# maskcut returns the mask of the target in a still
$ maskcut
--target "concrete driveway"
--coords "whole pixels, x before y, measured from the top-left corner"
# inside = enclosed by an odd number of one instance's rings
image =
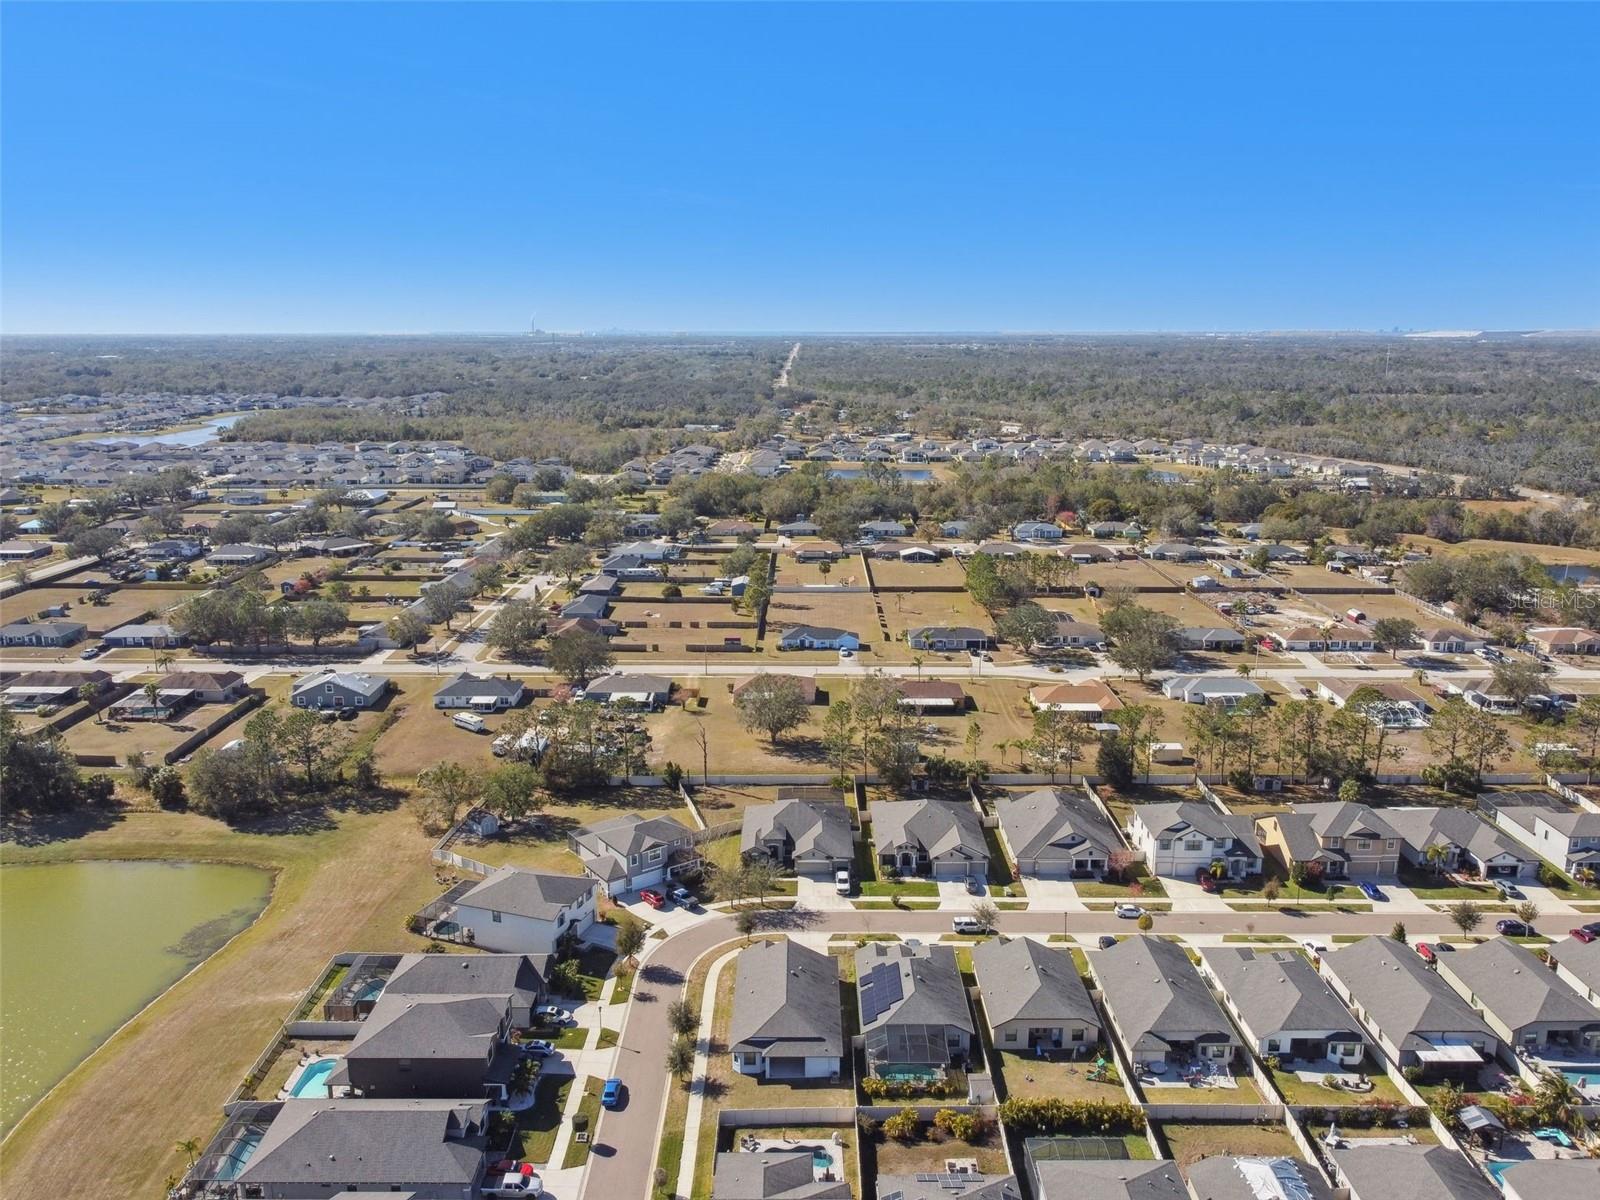
[[[854,911],[849,898],[838,894],[833,882],[797,877],[796,907],[816,911]]]

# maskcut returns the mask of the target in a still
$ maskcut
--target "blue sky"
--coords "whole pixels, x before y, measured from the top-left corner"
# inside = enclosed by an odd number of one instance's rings
[[[1600,86],[1593,66],[1600,11],[1595,5],[918,6],[114,5],[3,5],[0,322],[8,333],[521,330],[534,312],[550,330],[1029,330],[1595,327],[1600,321]]]

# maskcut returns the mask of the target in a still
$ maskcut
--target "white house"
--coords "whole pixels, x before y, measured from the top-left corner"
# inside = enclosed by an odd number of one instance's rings
[[[1135,805],[1126,830],[1134,850],[1141,854],[1150,871],[1159,876],[1193,879],[1198,870],[1209,870],[1219,858],[1227,865],[1227,878],[1240,879],[1262,873],[1262,852],[1250,817],[1223,813],[1202,802],[1188,802]]]
[[[583,938],[596,919],[596,900],[599,890],[594,880],[585,877],[541,873],[503,866],[456,900],[452,919],[462,928],[463,936],[477,946],[496,951],[529,954],[553,954],[564,936]]]

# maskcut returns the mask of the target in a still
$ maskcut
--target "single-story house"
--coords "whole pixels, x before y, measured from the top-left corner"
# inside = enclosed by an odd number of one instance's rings
[[[1196,801],[1134,805],[1127,829],[1130,842],[1153,874],[1171,878],[1192,879],[1199,870],[1209,870],[1218,859],[1226,864],[1226,878],[1238,880],[1263,873],[1263,856],[1252,819],[1245,815],[1220,812],[1210,805]]]
[[[1289,1069],[1330,1070],[1360,1066],[1367,1053],[1368,1043],[1352,1013],[1342,1004],[1305,955],[1295,951],[1261,949],[1239,946],[1220,946],[1201,949],[1202,969],[1217,982],[1224,1003],[1250,1038],[1257,1055],[1278,1057]]]
[[[779,650],[859,650],[861,640],[855,633],[836,628],[801,625],[785,629],[778,640]]]
[[[1071,1158],[1030,1160],[1028,1164],[1036,1200],[1192,1200],[1176,1163],[1170,1160],[1143,1162],[1124,1159],[1083,1159]]]
[[[1486,644],[1483,639],[1454,628],[1446,627],[1439,627],[1420,631],[1417,637],[1424,649],[1431,653],[1465,653]]]
[[[908,535],[909,529],[904,522],[892,520],[871,520],[860,523],[858,529],[862,535],[875,538],[896,537],[902,537]]]
[[[1036,686],[1029,691],[1029,704],[1037,710],[1071,713],[1087,720],[1094,720],[1123,707],[1122,701],[1102,680],[1092,680],[1082,683],[1070,683]]]
[[[872,805],[872,838],[877,859],[885,872],[938,879],[986,879],[989,853],[980,818],[969,802],[922,799],[877,802]]]
[[[224,567],[234,567],[247,566],[264,561],[273,555],[273,551],[268,547],[248,544],[225,544],[215,548],[207,557],[207,562],[215,566]]]
[[[869,1072],[880,1076],[896,1067],[938,1071],[953,1063],[964,1063],[969,1057],[976,1032],[953,948],[944,944],[905,941],[892,943],[869,942],[855,950],[856,987],[860,1011],[860,1028]]]
[[[1187,1173],[1192,1195],[1202,1200],[1335,1200],[1335,1193],[1324,1180],[1318,1169],[1297,1158],[1279,1156],[1270,1158],[1253,1156],[1243,1157],[1215,1154],[1190,1164]]]
[[[82,622],[67,620],[48,620],[44,621],[22,620],[0,626],[0,646],[67,647],[81,640],[87,633],[87,625]]]
[[[1107,640],[1101,628],[1093,623],[1080,621],[1066,614],[1057,614],[1054,633],[1047,641],[1048,645],[1056,647],[1099,649],[1104,648]]]
[[[1231,708],[1247,698],[1266,696],[1264,690],[1252,681],[1240,677],[1218,675],[1180,676],[1169,677],[1162,685],[1163,695],[1195,704],[1215,704]]]
[[[1052,522],[1031,520],[1017,523],[1012,529],[1012,536],[1019,541],[1059,541],[1063,535],[1062,529]]]
[[[176,539],[168,538],[149,542],[141,552],[143,558],[150,560],[191,562],[204,555],[204,545],[195,539]]]
[[[65,706],[76,702],[81,688],[88,687],[97,693],[105,690],[111,683],[111,677],[106,671],[86,672],[50,671],[23,672],[8,680],[0,688],[0,697],[6,705],[18,711],[29,711],[45,705]]]
[[[1427,697],[1404,683],[1392,680],[1322,679],[1317,682],[1317,693],[1319,697],[1330,702],[1337,708],[1343,708],[1357,693],[1370,689],[1388,704],[1409,704],[1420,714],[1425,715],[1430,712],[1432,707]]]
[[[25,561],[48,556],[52,550],[51,543],[16,539],[0,542],[0,561]]]
[[[1409,1200],[1506,1200],[1480,1169],[1459,1152],[1441,1145],[1367,1144],[1359,1139],[1331,1152],[1336,1183],[1348,1190],[1349,1200],[1390,1200],[1401,1196]]]
[[[988,649],[993,645],[993,637],[979,629],[971,627],[957,627],[932,626],[912,629],[907,634],[907,642],[913,649],[939,651],[974,651]]]
[[[698,869],[701,859],[689,829],[670,816],[645,817],[638,814],[628,814],[580,829],[569,836],[569,846],[583,863],[586,872],[599,881],[607,896],[613,898],[662,883],[684,871]]]
[[[247,690],[243,676],[236,671],[218,672],[172,672],[159,678],[154,700],[144,688],[137,688],[111,705],[109,711],[113,717],[121,719],[166,721],[172,719],[191,706],[199,704],[225,703],[243,696]]]
[[[1600,1011],[1567,981],[1548,968],[1528,947],[1504,937],[1497,937],[1438,957],[1436,970],[1441,977],[1480,1014],[1504,1045],[1537,1052],[1551,1047],[1542,1057],[1589,1056],[1600,1053]]]
[[[1499,1173],[1503,1192],[1501,1200],[1548,1200],[1552,1197],[1565,1197],[1600,1193],[1600,1162],[1592,1158],[1582,1159],[1528,1159],[1515,1161]]]
[[[1039,1051],[1086,1051],[1100,1042],[1101,1020],[1069,952],[1030,938],[994,938],[977,943],[972,950],[972,965],[983,999],[984,1011],[996,1049],[1032,1053]]]
[[[1387,1056],[1401,1068],[1418,1066],[1434,1080],[1446,1075],[1474,1083],[1482,1066],[1495,1058],[1501,1043],[1485,1021],[1410,946],[1386,937],[1373,936],[1321,954],[1321,970],[1341,1000],[1351,1008]]]
[[[850,869],[854,856],[855,836],[847,807],[840,799],[782,798],[777,803],[748,805],[742,815],[741,854],[746,858],[763,857],[772,864],[810,878],[830,879],[838,871]]]
[[[593,878],[539,872],[503,866],[456,899],[450,919],[460,926],[470,944],[501,952],[540,955],[553,954],[564,937],[583,938],[596,919],[597,886]]]
[[[622,591],[622,584],[616,576],[604,573],[596,573],[581,581],[578,587],[578,595],[613,597]]]
[[[610,600],[606,594],[594,593],[592,594],[581,594],[562,606],[559,615],[564,619],[593,619],[597,620],[606,618],[611,608]]]
[[[238,1131],[236,1143],[219,1147],[219,1183],[237,1198],[326,1196],[351,1189],[400,1192],[412,1200],[456,1200],[477,1193],[486,1167],[488,1109],[482,1100],[291,1099],[262,1108],[256,1122],[269,1122],[264,1131]],[[240,1166],[241,1145],[248,1136],[256,1143]]]
[[[1180,1067],[1190,1062],[1230,1064],[1240,1050],[1240,1039],[1182,946],[1153,936],[1137,935],[1087,956],[1100,983],[1110,1019],[1134,1065],[1146,1069]]]
[[[738,680],[731,689],[731,696],[736,701],[758,682],[766,680],[780,680],[791,681],[799,690],[806,705],[816,704],[818,689],[816,678],[810,675],[764,672]]]
[[[1581,655],[1600,654],[1600,633],[1587,629],[1571,627],[1537,627],[1526,630],[1526,638],[1545,653],[1555,655]]]
[[[607,704],[622,702],[637,704],[658,711],[670,701],[672,688],[671,680],[663,677],[640,674],[613,674],[589,683],[584,690],[584,698]]]
[[[1021,796],[1001,795],[994,802],[1001,838],[1021,875],[1032,878],[1058,880],[1100,877],[1109,869],[1112,858],[1125,848],[1114,826],[1082,792],[1076,790],[1041,788]]]
[[[820,531],[820,527],[812,521],[802,519],[779,524],[774,527],[778,534],[789,537],[815,537]]]
[[[163,648],[183,646],[187,640],[186,636],[169,624],[157,623],[131,623],[108,632],[103,639],[108,646],[123,648]]]
[[[838,543],[829,541],[816,541],[795,546],[792,551],[793,555],[797,562],[833,562],[843,557],[845,551]]]
[[[1548,952],[1555,963],[1557,975],[1570,984],[1592,1005],[1600,1005],[1600,939],[1585,942],[1570,936],[1549,947]]]
[[[733,1151],[716,1153],[712,1192],[713,1200],[852,1200],[851,1183],[839,1179],[817,1180],[812,1150],[804,1149],[753,1152]]]
[[[1400,855],[1415,868],[1426,871],[1437,869],[1447,871],[1469,870],[1486,879],[1521,879],[1535,876],[1539,857],[1507,834],[1466,809],[1451,807],[1391,808],[1384,809],[1383,820],[1401,836]],[[1427,852],[1432,845],[1443,848],[1443,857],[1430,861]]]
[[[374,708],[390,689],[391,681],[385,676],[362,672],[343,672],[327,669],[302,676],[292,687],[290,697],[293,706],[303,709]]]
[[[463,671],[434,693],[434,706],[439,709],[470,709],[478,711],[499,711],[520,705],[524,696],[525,686],[522,680],[508,676],[476,676]]]
[[[896,682],[900,705],[922,712],[965,712],[971,699],[960,685],[950,680],[902,678]]]
[[[302,543],[303,548],[322,554],[338,557],[353,557],[372,549],[372,543],[357,538],[344,536],[331,536],[326,538],[312,539]]]
[[[1245,644],[1245,637],[1234,629],[1223,627],[1188,627],[1177,630],[1177,636],[1180,646],[1185,649],[1218,652],[1243,651]]]
[[[748,945],[737,955],[728,1041],[734,1071],[767,1080],[838,1078],[846,1055],[838,964],[831,955],[807,948],[788,938]]]

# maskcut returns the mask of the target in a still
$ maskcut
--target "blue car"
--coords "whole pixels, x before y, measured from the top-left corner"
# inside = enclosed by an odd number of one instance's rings
[[[1379,890],[1377,886],[1369,882],[1361,882],[1357,885],[1366,898],[1373,901],[1386,901],[1387,897]]]
[[[605,1081],[601,1095],[601,1103],[604,1108],[611,1109],[616,1109],[621,1106],[623,1085],[619,1078],[610,1078]]]

